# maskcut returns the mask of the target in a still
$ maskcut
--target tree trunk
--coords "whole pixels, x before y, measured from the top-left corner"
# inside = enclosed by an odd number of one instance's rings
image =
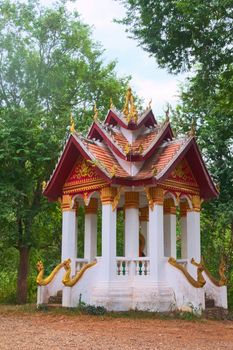
[[[17,303],[22,304],[26,303],[27,299],[27,281],[29,262],[29,254],[30,248],[27,246],[23,246],[19,247],[19,254],[20,254],[18,271],[17,290]]]

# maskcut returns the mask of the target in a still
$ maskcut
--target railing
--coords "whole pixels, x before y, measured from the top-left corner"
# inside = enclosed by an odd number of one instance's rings
[[[150,275],[150,261],[148,257],[142,257],[131,259],[123,257],[117,257],[116,260],[116,274],[119,276],[126,276],[131,275],[142,276],[146,276]]]
[[[136,266],[135,274],[138,276],[146,276],[150,275],[150,261],[148,257],[140,257],[133,260]]]
[[[124,257],[117,257],[116,261],[117,271],[116,270],[117,275],[122,276],[130,275],[129,274],[129,269],[131,260]]]

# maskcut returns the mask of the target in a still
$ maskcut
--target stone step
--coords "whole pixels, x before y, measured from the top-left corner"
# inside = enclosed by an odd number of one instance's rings
[[[62,303],[62,290],[61,290],[56,293],[58,294],[54,296],[50,296],[48,302],[48,304],[56,304],[61,305]]]
[[[223,320],[227,319],[228,314],[228,310],[220,307],[213,307],[211,308],[206,308],[204,312],[205,318],[210,319],[219,319]]]
[[[207,299],[206,297],[205,302],[205,306],[206,310],[208,308],[214,308],[215,306],[215,301],[212,299]]]

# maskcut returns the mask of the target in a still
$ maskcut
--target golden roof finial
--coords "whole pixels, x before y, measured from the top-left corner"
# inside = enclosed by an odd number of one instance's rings
[[[132,89],[129,87],[127,90],[125,97],[125,102],[123,110],[123,113],[126,117],[128,124],[131,120],[132,121],[135,123],[137,123],[138,117],[138,113],[136,109],[136,107],[134,103],[134,98],[132,93]]]
[[[167,107],[167,109],[165,113],[166,116],[165,121],[165,122],[169,122],[170,118],[169,116],[170,110],[170,106],[168,102]]]
[[[153,98],[151,98],[148,105],[147,109],[151,109],[152,99]]]
[[[47,185],[46,181],[42,181],[42,185],[41,183],[42,187],[42,191],[44,191]]]
[[[194,119],[192,119],[191,127],[189,132],[189,136],[192,137],[194,137],[196,132],[196,125]]]
[[[112,98],[110,98],[110,109],[114,108],[114,106]]]
[[[72,113],[70,113],[70,132],[72,135],[75,131],[75,125]]]
[[[94,105],[94,113],[93,117],[94,121],[97,121],[98,119],[98,111],[96,103]]]

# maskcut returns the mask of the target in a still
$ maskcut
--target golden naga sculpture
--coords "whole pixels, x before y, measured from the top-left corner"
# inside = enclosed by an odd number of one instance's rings
[[[37,264],[38,275],[36,279],[37,284],[40,286],[44,286],[48,284],[53,280],[55,276],[61,268],[65,266],[66,261],[63,262],[57,265],[53,270],[48,277],[44,278],[44,266],[42,262],[43,261],[38,261]]]
[[[134,99],[131,88],[129,87],[127,90],[127,92],[125,98],[125,102],[123,110],[123,113],[126,117],[126,119],[128,123],[132,121],[133,122],[136,124],[138,120],[138,113],[136,109],[136,107],[134,103]]]
[[[68,259],[65,262],[64,267],[66,271],[65,275],[62,281],[63,284],[68,287],[73,287],[81,278],[87,269],[91,268],[92,266],[96,265],[97,262],[95,261],[86,264],[82,267],[80,271],[78,271],[76,275],[72,278],[70,277],[71,273],[71,265],[70,267],[71,261],[72,260]]]
[[[197,264],[196,262],[197,270],[197,280],[194,279],[189,273],[185,267],[177,262],[177,260],[172,257],[171,256],[168,260],[169,263],[173,266],[180,270],[184,275],[192,286],[196,288],[202,288],[205,284],[206,282],[202,274],[202,273],[204,270],[204,268],[202,264]]]
[[[208,277],[215,286],[219,287],[227,285],[227,279],[225,275],[226,269],[226,265],[224,260],[223,257],[222,257],[219,268],[219,273],[220,279],[218,280],[216,279],[204,265],[204,260],[202,256],[202,263],[204,267],[204,271]]]

